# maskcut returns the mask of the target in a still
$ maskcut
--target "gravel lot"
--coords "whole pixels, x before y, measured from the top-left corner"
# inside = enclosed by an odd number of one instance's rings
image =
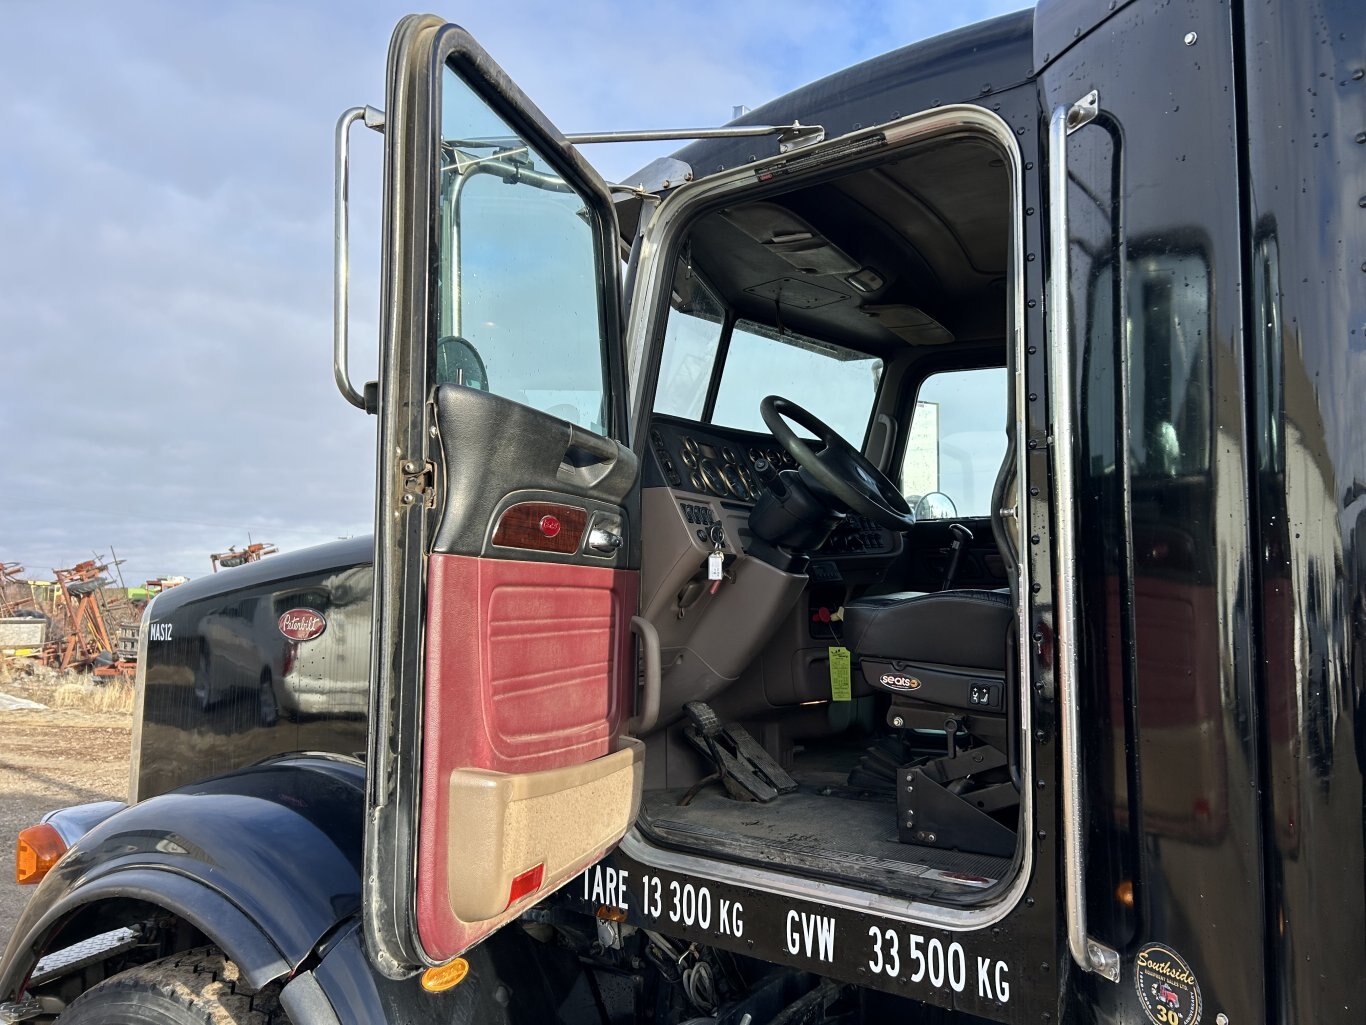
[[[107,799],[124,800],[127,794],[131,719],[125,714],[47,708],[0,711],[0,943],[7,943],[15,923],[33,889],[13,883],[14,838],[19,830],[37,822],[44,813],[56,807]],[[0,692],[45,703],[51,691],[6,684]]]

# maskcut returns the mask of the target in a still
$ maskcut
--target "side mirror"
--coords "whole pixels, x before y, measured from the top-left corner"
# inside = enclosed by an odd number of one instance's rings
[[[475,348],[469,341],[459,336],[452,335],[441,338],[436,347],[436,384],[457,384],[488,392],[489,386],[485,364]]]

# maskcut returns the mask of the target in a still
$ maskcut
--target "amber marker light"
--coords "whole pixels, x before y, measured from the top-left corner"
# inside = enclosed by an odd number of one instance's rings
[[[440,992],[454,987],[464,980],[469,971],[469,962],[462,958],[457,958],[445,964],[429,968],[421,975],[421,987],[428,992]]]
[[[1134,904],[1134,890],[1132,881],[1127,880],[1120,883],[1116,890],[1115,896],[1118,902],[1126,908],[1133,908]]]
[[[67,848],[59,833],[52,825],[44,823],[26,828],[18,834],[16,850],[15,881],[19,884],[36,884],[54,867]]]

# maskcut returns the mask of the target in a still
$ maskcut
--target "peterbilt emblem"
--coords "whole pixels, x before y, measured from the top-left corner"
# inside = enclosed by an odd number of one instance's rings
[[[282,635],[293,641],[305,641],[317,638],[325,631],[327,623],[322,614],[314,610],[306,608],[297,608],[286,611],[279,617],[278,627]]]
[[[561,521],[555,516],[551,514],[547,514],[540,519],[539,528],[545,538],[554,538],[560,534],[562,527]]]
[[[920,688],[921,682],[918,678],[892,673],[884,673],[879,677],[879,682],[886,686],[901,690],[916,690]]]

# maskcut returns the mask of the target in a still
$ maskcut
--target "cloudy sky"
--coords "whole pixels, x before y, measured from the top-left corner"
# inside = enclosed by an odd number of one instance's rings
[[[374,421],[345,404],[330,381],[332,130],[339,111],[356,103],[383,106],[384,61],[391,27],[411,6],[387,1],[299,3],[5,0],[0,46],[0,454],[0,562],[20,561],[36,578],[116,547],[129,584],[160,574],[204,575],[210,553],[253,539],[291,548],[372,530]],[[564,132],[722,124],[736,104],[756,105],[848,64],[961,25],[1025,6],[1020,0],[738,3],[720,0],[675,4],[508,0],[433,7],[464,24]],[[353,178],[353,377],[374,376],[380,139],[359,132]],[[597,146],[587,153],[608,179],[624,177],[659,151]]]

